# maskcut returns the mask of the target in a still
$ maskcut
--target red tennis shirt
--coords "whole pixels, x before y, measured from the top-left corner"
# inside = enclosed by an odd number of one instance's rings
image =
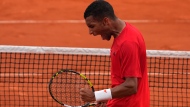
[[[144,40],[141,34],[136,28],[131,25],[127,23],[126,24],[126,25],[122,32],[115,38],[111,48],[111,53],[110,51],[111,59],[111,75],[112,87],[118,86],[119,85],[125,81],[124,78],[127,77],[137,77],[138,79],[138,84],[137,93],[132,95],[121,98],[115,98],[111,100],[108,101],[107,106],[110,107],[150,107],[150,101],[148,79],[147,69],[146,54],[146,48]]]

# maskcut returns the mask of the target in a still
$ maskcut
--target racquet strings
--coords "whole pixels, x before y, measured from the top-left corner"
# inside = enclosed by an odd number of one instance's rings
[[[85,104],[87,102],[83,102],[80,97],[80,89],[83,88],[90,88],[90,87],[86,80],[81,77],[80,75],[70,72],[63,72],[59,74],[53,79],[51,86],[50,86],[52,93],[54,96],[58,101],[63,103],[67,105],[74,106],[80,106]]]

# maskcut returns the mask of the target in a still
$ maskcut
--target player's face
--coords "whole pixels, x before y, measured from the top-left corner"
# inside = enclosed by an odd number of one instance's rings
[[[106,19],[102,20],[104,21],[99,21],[95,20],[92,16],[90,16],[85,19],[86,23],[86,25],[87,25],[89,29],[89,33],[95,36],[100,35],[101,35],[102,39],[104,40],[108,40],[108,42],[111,38],[112,34],[110,29],[109,24],[106,23],[108,23]]]

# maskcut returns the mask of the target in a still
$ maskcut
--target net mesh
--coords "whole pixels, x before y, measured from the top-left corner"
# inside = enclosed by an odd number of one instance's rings
[[[40,47],[18,46],[5,46],[1,45],[0,48],[0,107],[61,107],[61,105],[54,101],[48,91],[48,84],[50,80],[54,73],[61,69],[70,69],[78,71],[86,75],[87,78],[93,83],[95,90],[98,90],[110,87],[110,62],[109,49],[77,48],[46,47]],[[189,107],[190,105],[190,52],[184,51],[165,51],[147,50],[147,58],[149,78],[150,89],[151,107]]]

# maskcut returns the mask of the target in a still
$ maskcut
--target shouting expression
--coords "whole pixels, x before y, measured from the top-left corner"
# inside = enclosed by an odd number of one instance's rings
[[[89,30],[89,34],[91,34],[95,36],[100,35],[103,40],[107,40],[109,41],[111,39],[112,33],[110,26],[110,24],[109,19],[105,17],[102,21],[97,20],[92,17],[94,16],[90,16],[85,19],[86,23],[87,27],[88,25]]]

